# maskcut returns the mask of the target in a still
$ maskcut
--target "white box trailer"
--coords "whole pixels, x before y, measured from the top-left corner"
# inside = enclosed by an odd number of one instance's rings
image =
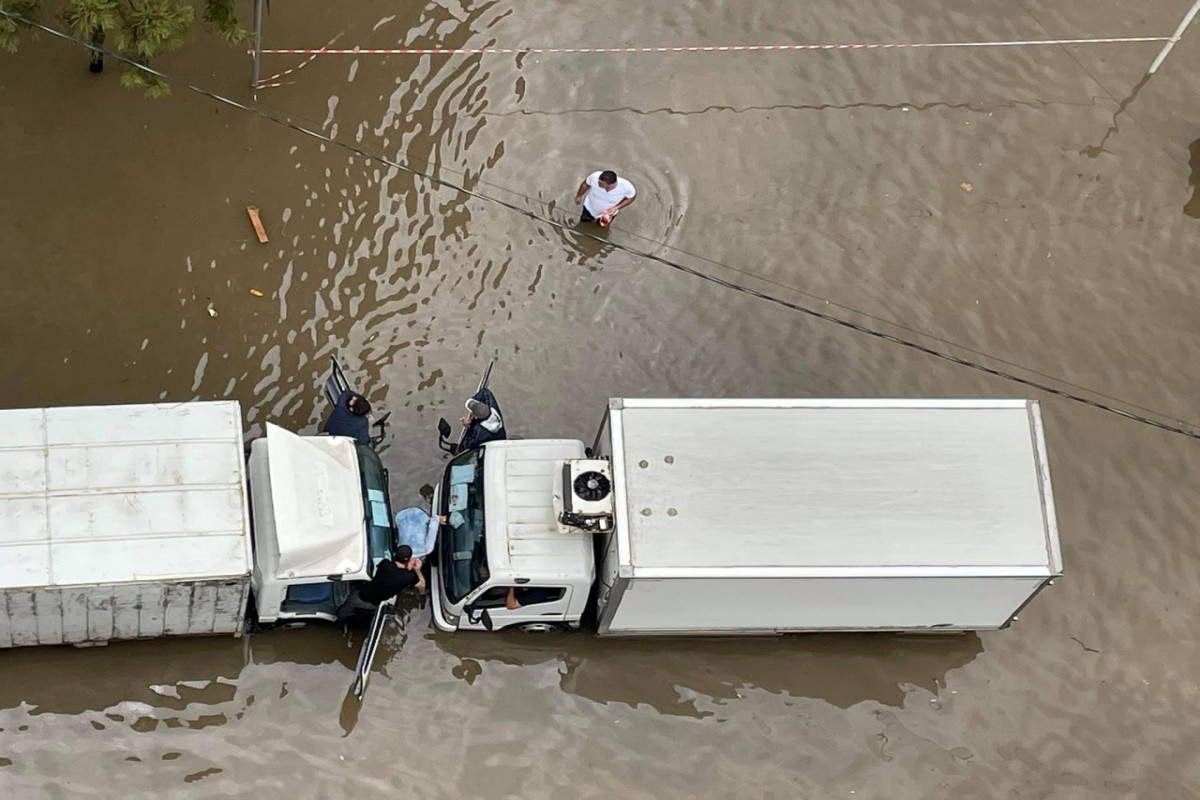
[[[598,628],[600,635],[735,634],[822,631],[916,631],[997,629],[1006,626],[1037,591],[1063,571],[1039,404],[1022,400],[613,400],[595,449],[612,459],[616,528],[601,551],[598,569]]]
[[[167,404],[0,410],[0,647],[70,643],[81,644],[182,634],[241,634],[248,599],[252,558],[241,415],[237,401]]]

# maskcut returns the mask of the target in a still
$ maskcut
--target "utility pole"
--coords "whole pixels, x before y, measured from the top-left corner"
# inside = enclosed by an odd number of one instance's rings
[[[260,79],[260,65],[262,53],[262,20],[263,0],[255,0],[254,9],[254,51],[252,61],[252,78],[251,85],[252,89],[257,89]]]

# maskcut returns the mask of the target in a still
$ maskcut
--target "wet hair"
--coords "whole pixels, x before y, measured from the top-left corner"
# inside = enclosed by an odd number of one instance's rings
[[[353,394],[347,399],[348,406],[353,413],[359,416],[363,416],[369,414],[371,410],[370,403],[362,396],[358,394]]]
[[[396,548],[393,554],[393,560],[398,562],[407,563],[413,556],[412,548],[409,545],[403,544]]]
[[[599,176],[599,181],[608,184],[614,183],[618,180],[617,175],[613,170],[604,170]]]

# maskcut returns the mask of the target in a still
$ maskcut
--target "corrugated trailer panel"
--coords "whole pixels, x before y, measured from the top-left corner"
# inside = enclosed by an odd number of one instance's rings
[[[36,619],[39,643],[46,644],[61,644],[64,640],[61,591],[52,589],[43,589],[33,592],[33,604],[37,611]]]
[[[140,590],[139,635],[148,638],[162,636],[165,632],[164,624],[165,620],[165,607],[167,594],[166,586],[157,584],[142,584]]]
[[[102,586],[93,588],[88,592],[87,605],[87,621],[88,641],[105,641],[113,638],[112,586]]]
[[[0,648],[39,645],[97,643],[116,640],[155,638],[165,635],[241,634],[249,585],[248,580],[216,580],[163,584],[134,584],[63,588],[13,589],[0,591]]]
[[[90,641],[88,637],[87,587],[70,587],[60,590],[61,610],[63,625],[63,638],[65,643],[84,643]]]
[[[8,617],[11,646],[24,646],[35,645],[39,643],[39,637],[34,594],[32,590],[8,591],[5,601]]]
[[[1003,627],[1018,609],[1046,580],[1037,578],[920,578],[793,578],[623,579],[614,592],[616,602],[608,604],[600,620],[600,633],[615,635],[761,633],[832,631],[909,630],[913,631],[994,629]]]
[[[249,581],[226,581],[218,584],[218,589],[215,606],[213,633],[232,634],[240,636],[243,628],[245,614],[249,599],[250,585]]]

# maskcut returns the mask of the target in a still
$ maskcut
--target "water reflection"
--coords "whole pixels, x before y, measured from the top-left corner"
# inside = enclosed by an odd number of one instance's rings
[[[99,711],[127,702],[182,710],[190,702],[216,703],[232,698],[232,689],[225,681],[236,681],[248,659],[243,641],[229,637],[202,637],[171,640],[116,642],[104,647],[78,648],[69,646],[19,648],[0,652],[0,672],[5,676],[0,685],[0,710],[28,704],[32,713],[78,714],[87,711]]]
[[[0,651],[0,710],[26,705],[30,714],[76,714],[122,707],[136,709],[150,707],[180,712],[189,707],[216,706],[233,700],[244,671],[254,665],[282,663],[302,665],[341,664],[352,671],[357,651],[345,632],[334,626],[313,625],[299,630],[283,629],[261,632],[241,639],[230,637],[183,637],[144,641],[114,642],[104,647],[76,648],[71,646],[18,648]],[[392,655],[381,646],[380,663]]]
[[[524,666],[560,661],[560,689],[602,704],[648,705],[661,713],[697,717],[711,714],[697,707],[697,700],[731,701],[740,698],[745,690],[757,688],[772,692],[820,699],[843,709],[867,700],[898,708],[912,686],[936,693],[948,672],[970,663],[983,649],[978,635],[913,636],[875,634],[794,636],[766,639],[658,639],[650,640],[600,639],[586,634],[540,639],[518,634],[454,635],[431,635],[440,649],[460,659],[454,676],[471,684],[483,671],[483,661]]]

